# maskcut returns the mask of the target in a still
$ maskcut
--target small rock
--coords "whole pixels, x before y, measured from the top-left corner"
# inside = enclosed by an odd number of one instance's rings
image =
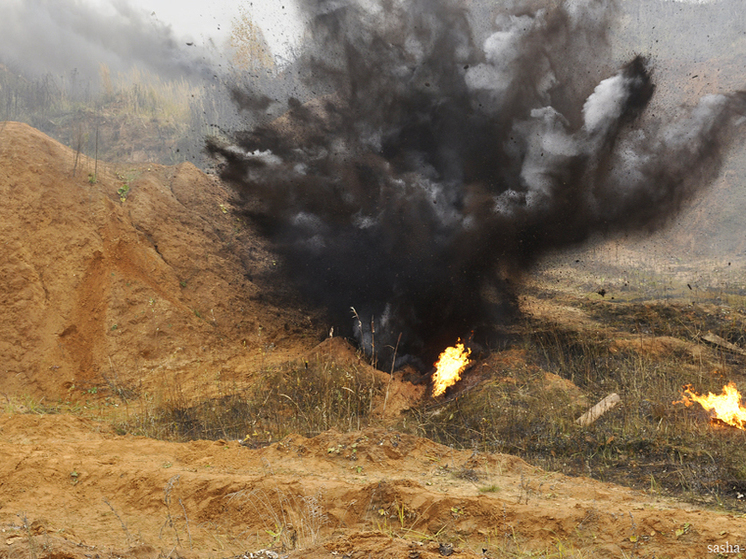
[[[439,551],[440,555],[445,556],[449,556],[453,554],[453,545],[449,543],[442,543],[440,544],[439,545]]]
[[[237,559],[279,559],[279,554],[273,551],[265,549],[254,552],[247,552],[241,556],[237,556]]]

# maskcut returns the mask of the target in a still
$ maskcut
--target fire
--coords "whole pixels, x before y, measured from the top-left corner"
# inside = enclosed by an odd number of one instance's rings
[[[472,350],[465,348],[460,339],[454,347],[447,347],[440,355],[438,360],[435,364],[436,370],[433,376],[434,387],[432,395],[435,397],[444,393],[446,389],[456,383],[461,378],[461,374],[469,364],[471,362],[469,358]]]
[[[741,396],[734,382],[731,382],[722,388],[722,394],[717,395],[709,392],[707,396],[699,395],[694,392],[691,385],[685,386],[682,401],[677,403],[683,403],[689,407],[694,402],[699,403],[703,408],[711,413],[711,417],[742,430],[746,430],[746,409],[741,403]]]

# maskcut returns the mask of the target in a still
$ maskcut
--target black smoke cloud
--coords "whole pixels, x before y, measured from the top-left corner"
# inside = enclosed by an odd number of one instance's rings
[[[648,61],[637,56],[620,68],[612,68],[607,34],[616,12],[613,1],[506,2],[494,11],[471,12],[456,0],[305,0],[312,40],[289,72],[301,74],[316,98],[307,104],[291,99],[289,112],[280,119],[237,134],[230,142],[208,141],[208,149],[226,161],[221,175],[246,193],[247,208],[285,258],[286,267],[307,295],[327,306],[338,326],[346,327],[366,350],[388,348],[385,365],[401,334],[400,354],[415,355],[428,365],[446,345],[495,321],[511,298],[510,281],[548,251],[580,243],[594,234],[659,229],[696,192],[714,179],[746,109],[746,94],[708,96],[677,121],[647,113],[655,89]],[[256,91],[236,96],[264,109],[270,100]]]
[[[98,81],[100,63],[104,63],[114,72],[125,72],[136,66],[165,78],[201,78],[211,76],[212,55],[208,50],[198,47],[188,49],[185,38],[178,37],[169,26],[160,22],[148,12],[134,8],[125,0],[112,1],[110,13],[82,0],[4,0],[0,20],[0,61],[31,74],[71,75],[74,71],[81,81]]]

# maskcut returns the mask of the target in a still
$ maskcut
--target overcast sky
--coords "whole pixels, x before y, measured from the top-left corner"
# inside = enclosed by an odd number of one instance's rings
[[[225,56],[227,43],[234,22],[244,9],[262,30],[272,53],[280,57],[287,56],[290,46],[296,46],[302,31],[295,0],[0,0],[0,61],[31,74],[65,76],[76,75],[79,80],[97,81],[101,62],[113,72],[126,72],[134,66],[152,71],[165,78],[188,76],[211,77],[217,70],[221,54]],[[667,0],[692,4],[718,3],[722,0]]]
[[[207,3],[203,0],[84,0],[103,9],[113,10],[113,6],[125,3],[145,13],[150,17],[171,27],[176,35],[196,40],[204,40],[211,39],[218,44],[223,43],[230,35],[233,20],[241,15],[241,10],[245,10],[262,29],[271,49],[280,55],[288,43],[298,31],[297,20],[297,10],[293,0],[254,0],[250,1],[222,0],[211,0]]]
[[[154,72],[166,78],[186,76],[208,76],[212,74],[220,55],[224,55],[233,24],[244,9],[263,31],[272,53],[282,56],[301,32],[292,0],[256,0],[252,2],[231,0],[80,0],[0,0],[0,61],[31,74],[42,75],[48,73],[58,76],[70,76],[74,73],[79,80],[96,81],[101,63],[107,65],[112,72],[125,72],[134,66]]]
[[[293,11],[293,0],[248,0],[244,1],[228,0],[211,0],[207,3],[203,0],[77,0],[81,3],[86,3],[100,10],[115,13],[119,5],[127,4],[173,27],[175,32],[196,36],[203,35],[215,37],[225,33],[230,27],[231,20],[239,14],[241,9],[246,9],[265,23],[273,24],[278,23],[284,5],[286,10]]]

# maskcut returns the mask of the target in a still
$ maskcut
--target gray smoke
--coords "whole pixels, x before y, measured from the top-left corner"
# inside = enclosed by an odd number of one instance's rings
[[[307,104],[291,99],[287,116],[236,134],[230,142],[208,141],[208,149],[225,160],[222,175],[246,194],[247,209],[285,257],[286,269],[310,298],[327,306],[333,318],[370,353],[374,344],[384,367],[401,334],[400,354],[415,355],[429,365],[443,348],[473,331],[476,339],[487,339],[490,324],[503,318],[512,300],[511,282],[547,251],[583,242],[594,234],[659,229],[699,190],[716,178],[726,150],[746,112],[746,93],[708,96],[678,121],[645,112],[655,90],[648,61],[638,55],[618,70],[612,67],[607,34],[617,11],[612,0],[510,1],[488,8],[451,0],[305,0],[313,38],[289,72],[301,75],[317,99]],[[245,111],[265,110],[272,100],[258,91],[235,92]]]
[[[0,61],[29,74],[75,75],[80,80],[97,82],[101,63],[106,64],[112,72],[125,72],[136,66],[143,70],[148,70],[164,78],[189,77],[203,77],[211,74],[208,50],[199,47],[189,48],[186,44],[187,38],[177,37],[169,26],[160,22],[149,13],[132,7],[126,0],[118,0],[111,3],[114,13],[107,13],[100,8],[82,0],[4,0],[0,20]]]

